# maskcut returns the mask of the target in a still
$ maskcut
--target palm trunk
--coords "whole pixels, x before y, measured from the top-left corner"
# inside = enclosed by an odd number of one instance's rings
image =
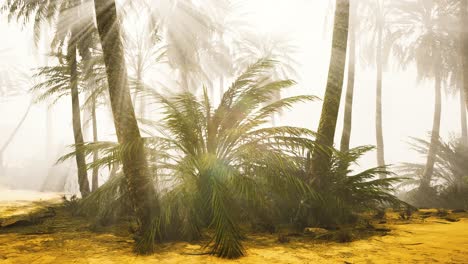
[[[434,168],[435,160],[438,150],[439,139],[441,118],[441,80],[440,73],[436,70],[435,83],[435,103],[432,133],[431,134],[431,140],[427,160],[423,175],[423,178],[421,182],[421,189],[425,189],[430,187],[430,184]]]
[[[70,74],[70,84],[72,104],[72,121],[74,136],[75,145],[79,146],[84,144],[81,122],[80,104],[79,100],[78,83],[77,58],[77,48],[76,39],[73,31],[67,48],[67,60],[69,68]],[[78,172],[78,180],[80,192],[82,197],[86,197],[90,192],[89,184],[87,174],[87,168],[85,159],[85,155],[81,147],[76,147],[76,160]]]
[[[339,108],[341,98],[345,67],[348,31],[349,19],[349,0],[336,0],[336,7],[333,34],[331,59],[329,69],[327,85],[318,129],[318,134],[316,139],[316,143],[323,147],[331,149],[321,150],[317,149],[313,152],[311,168],[312,175],[311,181],[315,179],[318,185],[322,184],[320,178],[324,177],[329,172],[333,145]]]
[[[96,12],[98,30],[101,41],[108,82],[109,92],[111,104],[118,141],[121,145],[125,146],[132,145],[131,151],[124,152],[122,156],[123,171],[127,181],[129,193],[135,211],[139,226],[136,251],[140,253],[149,253],[154,251],[155,231],[153,228],[153,220],[159,213],[159,203],[152,180],[150,176],[143,141],[140,134],[128,85],[126,68],[123,47],[121,40],[121,29],[117,14],[115,0],[95,0],[94,4]]]
[[[463,85],[465,101],[465,105],[468,111],[468,28],[467,30],[466,26],[468,23],[468,1],[464,0],[461,0],[460,6],[461,14],[461,23],[460,21],[462,31],[461,33],[461,37],[462,61],[463,75],[462,73],[463,81]]]
[[[349,32],[349,38],[348,42],[349,44],[348,73],[348,80],[346,93],[345,104],[344,117],[343,130],[341,139],[340,144],[340,151],[345,152],[349,151],[350,144],[350,140],[352,125],[352,117],[354,89],[355,75],[355,56],[356,54],[354,25],[350,25]]]
[[[377,52],[376,61],[377,74],[376,95],[376,134],[377,156],[377,164],[381,167],[385,165],[384,152],[383,130],[382,117],[382,70],[383,66],[382,53],[382,29],[379,27],[378,34]],[[381,178],[385,178],[385,175],[381,175]]]
[[[141,92],[144,88],[143,83],[143,79],[142,75],[143,75],[141,66],[138,67],[137,76],[137,89],[136,93]],[[145,98],[144,93],[143,93],[139,101],[140,104],[139,109],[140,110],[139,113],[140,113],[139,118],[144,118],[145,112]],[[136,100],[134,104],[136,105]]]
[[[461,116],[460,114],[461,122],[461,133],[462,137],[461,137],[463,145],[468,145],[468,133],[467,118],[465,97],[464,93],[465,93],[463,89],[460,89],[459,99],[460,101],[460,110]]]
[[[92,102],[92,107],[91,111],[92,117],[93,140],[93,142],[97,142],[98,140],[97,115],[96,117],[96,99],[95,95],[93,95]],[[98,177],[99,169],[95,166],[92,171],[92,190],[93,192],[97,190],[99,186]],[[98,159],[98,151],[94,151],[93,154],[93,162],[96,162]]]

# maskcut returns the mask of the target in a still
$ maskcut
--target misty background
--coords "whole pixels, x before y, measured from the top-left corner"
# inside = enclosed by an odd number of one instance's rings
[[[260,40],[269,38],[286,40],[289,46],[294,47],[289,54],[296,72],[290,77],[298,82],[296,86],[283,95],[302,94],[311,94],[323,98],[327,77],[330,54],[333,5],[326,1],[292,0],[257,0],[253,1],[237,1],[238,19],[245,22],[253,29]],[[41,189],[48,175],[52,174],[66,182],[66,191],[77,192],[76,179],[76,165],[72,160],[59,165],[54,165],[57,158],[71,150],[66,148],[73,143],[73,133],[71,127],[70,101],[65,98],[50,108],[44,103],[34,104],[28,114],[25,121],[4,154],[4,162],[8,172],[0,177],[0,186],[17,189]],[[407,143],[410,137],[427,138],[432,125],[434,102],[434,86],[432,81],[418,82],[415,66],[410,66],[404,72],[394,65],[390,65],[383,73],[383,125],[386,163],[396,165],[402,162],[421,162],[425,159],[411,149]],[[48,46],[40,43],[36,48],[33,37],[32,29],[15,23],[8,23],[5,13],[0,16],[0,32],[3,37],[0,43],[0,91],[6,95],[0,98],[0,147],[10,135],[26,111],[32,97],[27,91],[33,86],[35,81],[32,77],[34,69],[47,63]],[[356,71],[356,82],[353,109],[353,127],[351,139],[351,147],[362,145],[375,145],[375,88],[376,76],[375,69],[359,62]],[[321,107],[320,101],[297,105],[283,113],[277,120],[277,124],[288,124],[317,130]],[[460,111],[458,94],[448,95],[443,92],[441,134],[441,138],[446,139],[460,135]],[[98,114],[100,127],[99,134],[100,141],[115,138],[109,107],[100,107]],[[160,72],[161,68],[156,67],[152,73],[145,76],[145,83],[154,83],[162,78],[170,78],[170,74]],[[375,152],[367,154],[361,161],[362,167],[377,166]],[[339,142],[341,135],[344,106],[340,108],[335,142]],[[85,141],[91,141],[91,127],[84,131]],[[138,28],[138,23],[127,23],[127,27]],[[362,56],[359,41],[357,57]],[[106,172],[101,172],[101,177],[106,178]],[[164,80],[168,85],[174,80]],[[83,121],[88,118],[84,114]]]

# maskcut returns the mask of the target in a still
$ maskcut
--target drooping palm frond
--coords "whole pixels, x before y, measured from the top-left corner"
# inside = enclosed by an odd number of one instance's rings
[[[431,184],[434,197],[430,198],[431,206],[441,206],[440,202],[445,206],[452,207],[457,205],[461,208],[466,208],[468,205],[468,167],[466,163],[468,156],[468,147],[459,139],[454,139],[448,142],[439,139],[437,143],[438,150],[435,163],[433,175],[433,179]],[[424,164],[416,163],[402,163],[399,168],[399,174],[409,179],[401,184],[413,188],[419,184],[422,179],[422,175],[424,170]],[[420,154],[426,155],[429,149],[430,143],[424,139],[412,138],[411,144],[412,148]],[[416,199],[416,204],[423,201],[418,201],[418,197],[409,198]]]
[[[391,205],[396,207],[409,206],[397,198],[394,194],[394,187],[396,183],[400,182],[403,178],[389,177],[393,174],[387,166],[367,169],[358,173],[354,174],[352,169],[353,165],[357,165],[358,159],[368,152],[375,148],[371,146],[364,146],[355,148],[345,152],[333,151],[332,162],[329,173],[321,180],[320,185],[324,191],[319,192],[320,198],[315,202],[307,201],[298,213],[302,218],[299,223],[325,226],[345,224],[354,221],[357,213],[370,210],[375,210],[383,206]],[[310,176],[310,156],[304,156],[300,164],[304,174]],[[382,175],[388,176],[381,179]],[[313,180],[312,186],[316,185]]]
[[[204,227],[214,228],[214,234],[210,246],[209,253],[224,258],[234,258],[244,255],[244,250],[240,241],[242,236],[238,217],[244,201],[256,206],[268,201],[268,188],[275,186],[274,190],[279,190],[278,186],[290,186],[294,191],[288,193],[295,194],[310,191],[300,179],[293,175],[293,164],[295,157],[290,153],[301,144],[315,145],[312,139],[314,133],[307,129],[291,127],[264,127],[268,122],[268,115],[282,108],[291,106],[295,102],[314,100],[313,96],[299,96],[269,103],[275,93],[293,85],[291,80],[268,82],[268,74],[275,62],[268,60],[261,60],[251,66],[237,78],[223,96],[219,105],[214,109],[205,90],[201,99],[188,92],[164,96],[153,91],[152,95],[162,107],[164,116],[160,123],[160,132],[173,147],[175,162],[170,170],[174,178],[168,196],[173,200],[182,200],[190,196],[191,207],[196,209],[184,213],[197,214],[183,217],[201,220],[193,222],[198,226],[183,225],[185,230],[192,230],[192,234]],[[171,210],[172,216],[165,217],[172,220],[175,210]],[[197,195],[190,194],[185,191],[190,190]]]

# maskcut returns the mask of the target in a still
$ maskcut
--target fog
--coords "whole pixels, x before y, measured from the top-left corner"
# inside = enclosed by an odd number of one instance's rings
[[[248,24],[261,39],[273,38],[286,40],[290,46],[294,46],[294,52],[288,54],[295,63],[295,72],[292,77],[298,84],[281,96],[296,94],[311,94],[323,98],[327,78],[331,47],[331,26],[330,19],[333,5],[325,1],[289,0],[257,0],[239,2],[236,6],[239,20]],[[54,174],[53,179],[66,182],[66,192],[78,192],[75,181],[76,165],[70,161],[60,164],[55,164],[56,159],[71,150],[66,147],[73,144],[70,99],[64,98],[50,108],[44,103],[34,104],[25,121],[4,153],[4,164],[8,172],[0,177],[1,186],[8,188],[41,190],[48,175]],[[426,138],[431,129],[433,116],[434,86],[432,80],[418,81],[415,66],[410,66],[404,70],[399,69],[394,65],[390,65],[383,73],[383,123],[386,163],[397,165],[402,162],[424,161],[424,157],[411,150],[408,144],[409,137]],[[0,70],[2,78],[1,89],[6,91],[15,90],[12,94],[6,93],[0,100],[0,146],[9,137],[28,107],[32,97],[28,91],[36,80],[32,77],[34,69],[47,63],[54,63],[52,59],[47,59],[47,40],[42,39],[37,47],[34,43],[31,25],[24,26],[14,22],[7,23],[6,14],[1,14],[0,31],[3,37],[0,43]],[[358,62],[356,78],[351,146],[375,145],[375,88],[376,76],[374,68],[364,66]],[[310,102],[297,105],[282,113],[277,122],[317,130],[322,102]],[[457,94],[449,95],[443,93],[441,135],[445,139],[460,135],[460,113]],[[115,139],[109,107],[100,107],[98,111],[100,139]],[[175,81],[170,72],[160,73],[161,69],[146,74],[146,82],[154,81],[154,76],[169,76],[167,84]],[[342,98],[335,139],[335,147],[341,136],[344,100]],[[366,167],[377,165],[374,151],[362,158],[360,165]],[[90,123],[85,131],[85,141],[91,141]],[[100,178],[105,179],[108,172],[102,170]],[[358,57],[362,55],[362,47],[358,45]]]

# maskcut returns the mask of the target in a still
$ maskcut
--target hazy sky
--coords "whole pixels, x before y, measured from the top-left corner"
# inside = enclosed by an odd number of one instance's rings
[[[323,97],[327,75],[330,52],[330,24],[327,29],[324,25],[329,1],[291,0],[252,0],[243,1],[248,20],[259,34],[271,34],[285,37],[297,46],[297,53],[292,55],[300,64],[298,70],[298,85],[290,90],[289,94],[311,94]],[[404,161],[412,161],[419,160],[418,156],[408,148],[407,141],[409,136],[424,137],[432,127],[433,111],[434,86],[432,82],[417,83],[414,68],[410,67],[404,72],[391,69],[384,73],[383,94],[383,121],[386,162],[393,164]],[[371,69],[364,70],[357,68],[351,146],[375,144],[375,71]],[[39,162],[45,159],[45,142],[46,112],[45,107],[39,105],[33,109],[21,131],[7,152],[6,161],[14,166],[27,166],[34,161]],[[0,45],[0,70],[4,71],[17,67],[27,70],[37,66],[38,57],[32,50],[33,45],[31,32],[21,32],[17,25],[7,25],[5,17],[1,17],[0,32],[3,36]],[[25,110],[29,101],[28,94],[8,100],[0,99],[0,145],[16,124]],[[52,114],[54,143],[63,146],[72,144],[71,113],[70,102],[66,99],[53,108]],[[290,111],[285,112],[280,122],[310,128],[316,131],[321,108],[320,102],[299,105]],[[447,137],[452,133],[460,134],[460,118],[458,98],[444,96],[441,132],[442,136]],[[372,166],[377,163],[373,152],[363,160],[363,165]],[[342,121],[342,111],[340,113],[336,137],[337,146],[341,137]],[[109,137],[112,131],[100,132]],[[102,114],[101,119],[107,118],[107,114]]]

